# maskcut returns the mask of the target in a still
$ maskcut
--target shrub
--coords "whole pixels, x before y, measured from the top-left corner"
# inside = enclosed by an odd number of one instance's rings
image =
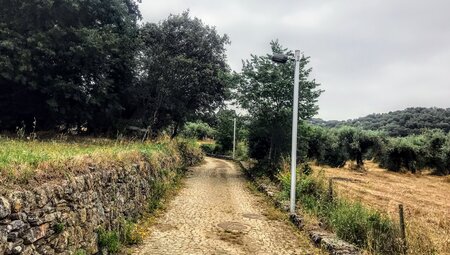
[[[56,224],[55,224],[53,228],[56,234],[59,234],[63,232],[65,228],[65,224],[63,223],[58,223]]]
[[[118,233],[115,231],[107,231],[103,229],[99,229],[98,232],[98,244],[101,249],[106,249],[109,253],[113,253],[114,254],[119,252],[120,248],[120,241]]]
[[[432,169],[438,174],[448,174],[450,169],[447,164],[448,154],[450,150],[448,146],[449,140],[448,142],[448,137],[443,131],[439,130],[429,130],[424,133],[425,146],[424,155],[425,164]]]
[[[125,221],[124,224],[124,231],[123,242],[128,245],[131,245],[138,244],[142,243],[143,239],[142,235],[138,232],[137,224],[134,223],[130,221]]]
[[[237,159],[242,160],[247,160],[249,158],[248,153],[248,144],[245,142],[238,142],[236,145],[236,155],[235,155]]]
[[[201,121],[196,121],[198,122],[190,122],[186,123],[182,131],[181,130],[181,135],[187,138],[190,138],[201,139],[201,140],[214,137],[216,133],[216,130],[209,126],[210,125]]]
[[[87,255],[87,252],[83,249],[79,249],[75,251],[74,254],[75,255]]]
[[[215,144],[201,144],[200,147],[204,153],[209,154],[216,154],[218,149],[218,146]]]
[[[396,138],[392,138],[388,140],[387,147],[384,152],[381,159],[380,164],[381,166],[393,171],[399,171],[404,168],[414,173],[419,169],[424,166],[425,166],[423,158],[424,153],[424,149],[422,137],[416,136],[410,136],[408,137]]]
[[[183,165],[186,166],[190,166],[196,164],[202,160],[204,155],[202,151],[195,140],[181,139],[177,139],[176,142],[177,149],[180,154],[182,159],[183,159]]]

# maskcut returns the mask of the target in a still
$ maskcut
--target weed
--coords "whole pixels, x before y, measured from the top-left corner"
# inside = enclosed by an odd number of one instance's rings
[[[138,229],[137,224],[130,221],[125,221],[124,224],[124,229],[123,238],[122,242],[126,244],[127,245],[133,245],[142,243],[143,239],[142,235],[139,233]]]
[[[87,255],[87,252],[83,249],[79,249],[75,251],[74,254],[75,255]]]
[[[59,234],[63,232],[65,228],[65,224],[63,223],[58,223],[56,224],[55,224],[53,228],[56,234]]]
[[[103,229],[99,229],[98,232],[98,244],[101,249],[105,249],[110,253],[114,254],[119,252],[120,248],[120,243],[119,234],[115,231],[107,231]]]

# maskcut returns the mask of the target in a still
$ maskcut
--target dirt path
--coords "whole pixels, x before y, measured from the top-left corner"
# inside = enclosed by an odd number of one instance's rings
[[[260,198],[253,194],[247,189],[245,179],[232,163],[222,160],[206,158],[206,164],[193,168],[186,180],[186,186],[170,204],[166,214],[159,219],[156,225],[152,227],[150,236],[135,254],[265,254],[317,254],[321,252],[313,247],[306,238],[295,231],[291,225],[284,221],[267,217],[267,206]]]

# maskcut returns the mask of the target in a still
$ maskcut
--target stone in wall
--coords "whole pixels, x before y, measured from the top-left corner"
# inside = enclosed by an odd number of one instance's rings
[[[152,186],[152,180],[158,177],[151,170],[148,164],[141,164],[126,169],[122,167],[105,171],[96,171],[64,181],[58,184],[46,184],[26,190],[15,190],[3,193],[0,197],[0,254],[71,254],[80,248],[91,254],[98,253],[96,230],[101,227],[107,229],[116,227],[126,218],[136,218],[146,210]]]

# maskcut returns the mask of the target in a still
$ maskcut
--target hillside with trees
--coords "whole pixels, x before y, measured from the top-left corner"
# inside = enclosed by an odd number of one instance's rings
[[[324,127],[336,127],[349,126],[356,127],[367,130],[385,131],[390,136],[400,136],[402,137],[415,134],[416,135],[421,133],[427,129],[439,129],[449,133],[450,129],[450,108],[445,109],[441,108],[412,107],[402,110],[385,113],[373,114],[360,118],[343,121],[339,121],[333,120],[327,121],[320,119],[311,119],[310,123]]]

